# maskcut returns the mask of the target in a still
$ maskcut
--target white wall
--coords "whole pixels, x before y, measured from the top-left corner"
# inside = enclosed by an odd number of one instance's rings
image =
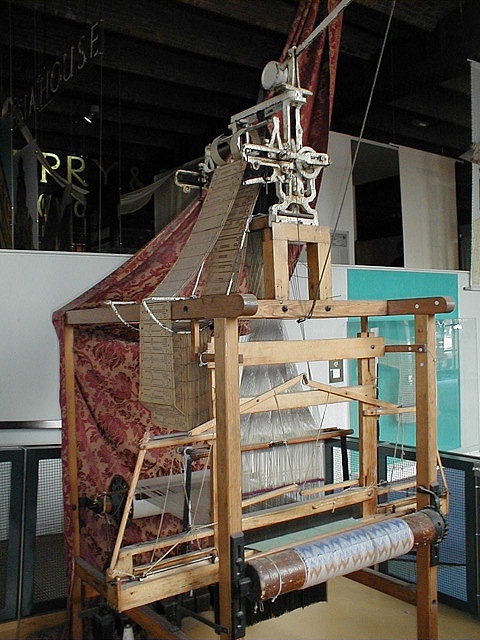
[[[316,206],[320,224],[334,229],[341,208],[340,216],[337,227],[337,232],[348,232],[348,248],[349,264],[354,264],[354,242],[355,238],[354,225],[354,209],[353,190],[351,176],[351,140],[350,136],[333,132],[330,132],[328,148],[328,154],[332,164],[323,170],[323,175]],[[331,257],[335,258],[333,251]]]
[[[404,259],[406,268],[423,269],[458,269],[458,241],[455,176],[455,159],[436,155],[404,147],[399,147],[399,157],[403,226],[404,242]]]
[[[75,253],[19,251],[0,250],[0,283],[1,303],[0,314],[2,330],[0,334],[0,423],[5,422],[52,420],[60,420],[59,393],[59,345],[52,323],[52,313],[102,279],[125,261],[130,256]],[[1,430],[2,442],[6,444],[7,433]]]
[[[455,175],[455,159],[449,158],[404,147],[398,147],[401,190],[405,267],[415,269],[458,269],[458,240]],[[349,264],[355,264],[355,215],[354,192],[351,175],[352,152],[351,147],[352,137],[330,131],[328,151],[332,164],[324,170],[316,207],[319,214],[319,223],[334,228],[340,208],[341,212],[337,230],[347,231],[349,235]]]

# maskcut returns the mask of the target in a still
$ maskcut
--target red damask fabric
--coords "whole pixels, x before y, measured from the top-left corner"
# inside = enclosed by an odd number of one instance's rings
[[[122,325],[103,327],[76,327],[74,342],[75,363],[76,439],[79,496],[93,498],[108,489],[113,475],[121,475],[129,483],[135,464],[138,444],[146,429],[152,426],[149,412],[139,401],[139,345],[137,332]],[[71,504],[71,490],[68,468],[69,447],[66,414],[66,396],[63,355],[64,315],[67,310],[99,306],[109,300],[140,302],[151,294],[175,262],[191,231],[202,204],[198,201],[190,205],[147,245],[120,268],[65,307],[54,314],[54,322],[61,346],[61,384],[60,395],[63,423],[62,455],[64,466],[65,534],[68,556],[71,561],[73,530]],[[319,151],[326,151],[341,28],[341,16],[299,58],[301,83],[314,94],[302,111],[306,143]],[[81,537],[81,556],[102,571],[111,556],[117,527],[87,509],[80,509]],[[292,46],[301,43],[324,17],[337,5],[339,0],[302,0],[283,54]],[[144,475],[167,475],[174,464],[174,471],[179,472],[177,459],[167,451],[147,455]],[[125,544],[156,537],[158,522],[153,519],[145,519],[127,527]],[[179,523],[172,515],[163,520],[162,536],[178,531]]]

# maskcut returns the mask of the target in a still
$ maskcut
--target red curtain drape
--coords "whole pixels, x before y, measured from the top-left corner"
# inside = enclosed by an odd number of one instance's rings
[[[138,333],[122,325],[115,327],[76,327],[74,343],[76,374],[75,385],[78,480],[79,495],[91,498],[108,489],[112,476],[119,474],[129,481],[133,471],[136,447],[146,428],[151,425],[150,413],[138,400],[138,366],[139,354]],[[150,295],[174,263],[194,224],[201,204],[195,201],[145,247],[116,271],[65,307],[54,314],[54,322],[61,346],[61,384],[60,395],[63,423],[62,455],[64,468],[65,532],[68,556],[71,561],[73,533],[70,483],[67,462],[70,444],[66,427],[66,398],[63,355],[63,324],[65,312],[70,309],[96,306],[108,300],[139,302]],[[326,151],[341,30],[341,16],[299,57],[301,84],[314,94],[302,111],[306,143],[319,151]],[[99,516],[81,508],[81,556],[102,571],[109,558],[116,534],[115,527]],[[324,17],[338,4],[339,0],[301,0],[284,52],[284,56],[291,46],[301,43]],[[156,537],[157,522],[128,526],[126,542],[135,542],[142,536]],[[171,457],[165,453],[156,458],[151,454],[147,459],[147,474],[170,473]],[[164,521],[165,534],[174,532],[180,523],[172,517]]]

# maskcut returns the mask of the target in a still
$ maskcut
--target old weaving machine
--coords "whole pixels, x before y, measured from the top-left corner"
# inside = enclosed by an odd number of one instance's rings
[[[417,575],[416,596],[412,587],[395,587],[395,595],[417,601],[419,638],[436,638],[436,549],[445,534],[445,502],[437,483],[435,352],[435,314],[453,310],[452,301],[443,298],[373,301],[332,301],[329,230],[318,226],[315,208],[316,180],[329,158],[303,145],[300,112],[310,93],[300,87],[294,50],[285,65],[270,62],[263,74],[264,87],[272,92],[268,100],[231,118],[231,135],[214,140],[198,173],[180,173],[176,180],[185,187],[209,188],[191,236],[171,271],[139,308],[141,401],[151,410],[153,425],[139,444],[135,469],[130,478],[115,477],[101,500],[84,498],[81,505],[116,518],[118,533],[106,574],[100,576],[83,558],[76,558],[76,577],[101,593],[115,610],[126,613],[152,633],[167,633],[169,616],[178,623],[184,615],[198,616],[195,594],[207,594],[216,606],[215,630],[223,638],[244,637],[247,623],[262,618],[260,610],[272,615],[325,597],[322,585],[332,577],[354,573],[359,580],[366,579],[363,570],[404,554],[416,553]],[[377,426],[381,414],[416,413],[417,472],[390,485],[380,485],[377,464]],[[377,397],[377,360],[392,350],[415,358],[416,406],[401,407]],[[311,408],[346,402],[358,404],[359,439],[358,474],[350,477],[345,446],[349,429],[322,429]],[[360,318],[361,332],[354,338],[286,340],[279,322],[308,319]],[[122,542],[131,520],[166,512],[178,515],[184,531],[129,545]],[[352,359],[358,364],[356,385],[339,386],[312,379],[294,363]],[[414,315],[415,344],[390,346],[369,330],[369,316]],[[308,299],[292,299],[289,292],[288,247],[305,250],[308,278]],[[154,477],[144,469],[145,455],[161,449],[182,460],[183,476]],[[344,461],[342,478],[325,478],[323,442],[339,442]],[[368,582],[388,591],[388,581],[369,570]],[[147,606],[160,601],[165,618]],[[67,329],[76,323],[75,311],[67,313]],[[252,293],[239,293],[244,283]]]

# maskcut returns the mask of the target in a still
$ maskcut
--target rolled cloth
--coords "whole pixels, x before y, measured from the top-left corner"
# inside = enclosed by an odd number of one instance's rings
[[[350,573],[402,555],[416,547],[434,543],[443,537],[444,526],[443,517],[432,510],[427,510],[408,515],[404,518],[394,518],[298,545],[289,549],[268,554],[256,559],[248,560],[247,572],[252,581],[252,596],[258,599],[267,600],[288,592],[317,585],[330,579]]]

